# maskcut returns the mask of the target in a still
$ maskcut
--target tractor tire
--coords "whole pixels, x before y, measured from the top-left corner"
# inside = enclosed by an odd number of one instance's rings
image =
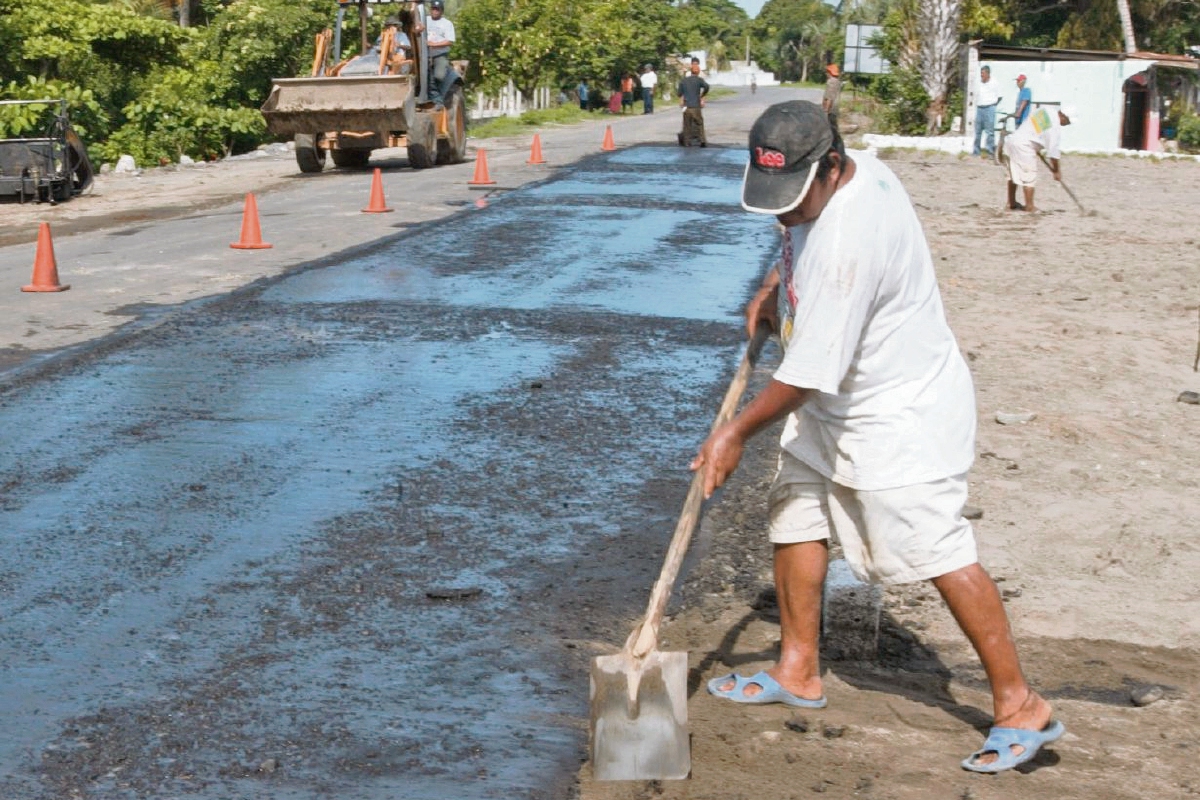
[[[436,162],[438,144],[435,119],[432,113],[417,112],[413,118],[413,122],[407,133],[408,142],[407,153],[410,166],[416,169],[423,169],[433,167]]]
[[[451,90],[446,103],[448,137],[444,139],[439,138],[437,142],[437,164],[458,164],[465,160],[467,147],[466,126],[466,110],[461,87],[456,87]]]
[[[367,168],[371,154],[371,150],[345,149],[347,150],[334,149],[330,151],[332,160],[335,166],[339,168],[362,170]]]
[[[294,147],[297,163],[302,173],[320,173],[324,168],[326,156],[325,150],[317,146],[316,136],[308,134],[296,134],[294,140]]]

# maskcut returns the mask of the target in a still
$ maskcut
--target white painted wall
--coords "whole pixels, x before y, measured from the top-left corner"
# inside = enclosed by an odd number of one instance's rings
[[[1016,76],[1024,73],[1027,77],[1027,87],[1032,90],[1034,108],[1043,102],[1076,106],[1078,117],[1063,131],[1062,148],[1068,151],[1110,151],[1120,147],[1122,117],[1124,104],[1123,83],[1129,76],[1153,66],[1153,61],[1134,59],[1113,61],[992,61],[982,58],[972,72],[967,114],[969,131],[973,128],[974,112],[972,101],[980,67],[986,65],[991,67],[991,81],[999,86],[1001,98],[996,119],[1015,110],[1017,93]]]
[[[779,82],[773,73],[760,70],[754,61],[749,62],[736,60],[731,60],[729,70],[723,71],[715,71],[705,76],[706,81],[711,85],[736,87],[741,86],[750,86],[752,81],[758,86],[778,86]]]

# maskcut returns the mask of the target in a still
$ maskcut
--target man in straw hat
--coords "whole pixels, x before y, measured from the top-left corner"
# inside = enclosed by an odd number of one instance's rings
[[[1061,128],[1072,123],[1072,119],[1077,113],[1073,106],[1064,106],[1057,109],[1044,107],[1036,108],[1021,125],[1004,139],[1003,158],[1007,167],[1007,209],[1035,212],[1034,193],[1038,175],[1039,152],[1044,151],[1054,179],[1061,181],[1062,177],[1060,164],[1061,150]],[[1023,191],[1023,204],[1016,201],[1016,190],[1019,185]]]
[[[826,706],[817,651],[829,536],[836,535],[851,569],[860,579],[888,583],[932,580],[980,657],[991,685],[995,725],[983,747],[961,763],[966,770],[997,773],[1025,762],[1064,733],[1048,702],[1031,689],[1023,676],[1002,601],[995,584],[978,562],[972,525],[961,516],[967,493],[966,474],[973,460],[976,416],[972,378],[946,320],[929,249],[912,203],[897,177],[875,157],[856,153],[851,159],[821,106],[793,100],[768,107],[751,128],[741,204],[749,211],[774,215],[783,228],[782,255],[747,308],[748,329],[768,324],[779,335],[785,354],[771,381],[733,420],[715,430],[703,444],[691,468],[703,471],[707,496],[735,470],[748,439],[778,421],[786,419],[777,474],[769,493],[769,537],[774,546],[775,579],[781,615],[781,652],[775,666],[749,677],[732,674],[710,680],[708,692],[737,703],[779,703],[808,709]]]

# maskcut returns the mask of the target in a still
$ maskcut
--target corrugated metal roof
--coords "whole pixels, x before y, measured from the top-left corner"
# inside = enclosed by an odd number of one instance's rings
[[[1154,61],[1167,65],[1196,70],[1200,68],[1200,60],[1190,56],[1174,54],[1161,54],[1144,51],[1128,53],[1114,51],[1027,47],[986,43],[980,41],[970,42],[977,46],[981,57],[993,60],[1105,61],[1134,60]]]

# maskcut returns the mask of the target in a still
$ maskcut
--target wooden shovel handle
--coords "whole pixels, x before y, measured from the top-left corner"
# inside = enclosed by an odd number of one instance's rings
[[[694,475],[669,547],[663,568],[651,594],[644,622],[633,632],[627,645],[635,658],[641,658],[657,647],[657,634],[674,584],[694,531],[698,522],[703,501],[704,477],[703,470],[697,470]],[[754,336],[749,343],[712,426],[713,431],[733,417],[751,374],[770,332],[768,326],[760,323]]]

